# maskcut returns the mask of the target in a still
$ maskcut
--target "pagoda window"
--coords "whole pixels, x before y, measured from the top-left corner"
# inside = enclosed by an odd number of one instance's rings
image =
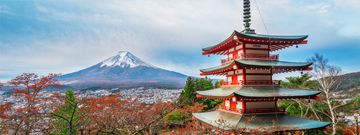
[[[236,109],[238,110],[242,110],[243,108],[242,103],[243,102],[240,101],[236,102]]]
[[[242,82],[243,80],[243,75],[238,75],[237,80],[239,81],[237,82]]]
[[[238,70],[237,71],[236,69],[235,74],[239,74],[237,75],[242,74],[242,71],[244,70],[240,69]]]
[[[230,107],[230,100],[225,100],[225,106],[228,110]]]
[[[232,76],[228,76],[227,78],[227,82],[232,82]]]
[[[230,75],[234,75],[234,71],[229,71],[228,73],[229,77]]]

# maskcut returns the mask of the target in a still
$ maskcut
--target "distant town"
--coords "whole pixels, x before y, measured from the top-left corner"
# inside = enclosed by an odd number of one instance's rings
[[[80,98],[87,97],[95,97],[108,96],[116,94],[120,94],[121,98],[126,99],[135,99],[143,103],[148,104],[153,104],[157,102],[170,102],[176,100],[179,96],[183,89],[167,89],[153,88],[149,88],[139,87],[141,88],[121,89],[116,88],[112,89],[108,89],[88,90],[75,90],[75,95]],[[4,91],[0,91],[0,103],[4,103],[8,102],[12,103],[17,102],[18,104],[18,99],[15,98],[11,96],[8,95],[11,93],[7,93]],[[56,92],[52,91],[41,91],[43,92],[38,93],[44,97],[49,97]],[[64,96],[64,91],[55,91],[60,93]]]

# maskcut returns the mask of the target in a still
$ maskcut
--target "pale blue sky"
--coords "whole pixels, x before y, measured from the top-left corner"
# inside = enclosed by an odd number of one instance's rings
[[[201,55],[201,48],[217,44],[229,36],[233,30],[242,30],[242,0],[110,0],[103,1],[95,0],[0,0],[0,80],[4,81],[14,77],[24,72],[34,72],[39,74],[56,73],[67,73],[79,70],[97,63],[113,55],[122,50],[127,50],[149,63],[164,68],[195,76],[199,74],[199,69],[219,64],[219,57],[209,57]],[[332,64],[338,65],[346,72],[354,72],[360,70],[360,0],[257,0],[265,23],[270,34],[290,35],[299,34],[309,34],[309,44],[298,48],[294,47],[275,52],[281,54],[281,60],[294,61],[304,61],[316,53],[322,54],[330,60]],[[259,33],[267,34],[261,21],[258,11],[255,7],[254,0],[252,0],[253,23],[252,27]]]

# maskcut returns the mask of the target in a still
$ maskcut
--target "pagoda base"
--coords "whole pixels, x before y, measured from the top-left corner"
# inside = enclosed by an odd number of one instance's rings
[[[289,131],[297,131],[315,129],[319,129],[324,128],[330,124],[330,123],[299,118],[287,115],[282,113],[266,114],[240,114],[227,112],[219,110],[201,113],[193,113],[193,116],[197,119],[210,125],[226,130],[240,130],[245,132],[262,131],[270,132]]]

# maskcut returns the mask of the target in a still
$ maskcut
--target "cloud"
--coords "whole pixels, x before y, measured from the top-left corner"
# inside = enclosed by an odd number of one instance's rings
[[[9,9],[6,5],[0,5],[0,18],[2,14],[5,15],[11,15],[12,14]]]
[[[23,72],[35,72],[43,75],[50,72],[61,73],[66,73],[81,69],[101,61],[121,50],[128,50],[151,64],[168,69],[182,72],[189,75],[198,75],[198,69],[219,64],[218,59],[201,56],[201,48],[209,46],[220,42],[229,36],[234,29],[242,31],[242,1],[234,0],[227,1],[219,0],[154,0],[150,1],[142,0],[130,0],[126,1],[112,0],[103,1],[91,0],[77,0],[47,1],[41,0],[40,1],[12,2],[6,6],[0,6],[0,16],[3,11],[14,13],[11,17],[1,18],[0,29],[0,63],[8,63],[2,67],[7,71],[7,76],[14,76]],[[356,39],[360,29],[356,27],[359,21],[355,18],[356,14],[348,14],[360,12],[356,6],[349,6],[357,3],[357,0],[350,0],[343,2],[338,0],[320,1],[313,0],[309,1],[285,0],[270,1],[266,0],[257,0],[258,6],[270,34],[310,34],[310,46],[287,50],[292,54],[286,53],[290,60],[298,58],[294,52],[299,53],[337,46],[346,39],[359,43]],[[252,26],[259,33],[267,33],[263,25],[257,8],[253,4],[252,9]]]
[[[315,4],[307,6],[307,8],[313,11],[315,11],[315,13],[320,14],[325,14],[329,13],[330,7],[331,6],[327,3],[318,3],[316,4]]]

